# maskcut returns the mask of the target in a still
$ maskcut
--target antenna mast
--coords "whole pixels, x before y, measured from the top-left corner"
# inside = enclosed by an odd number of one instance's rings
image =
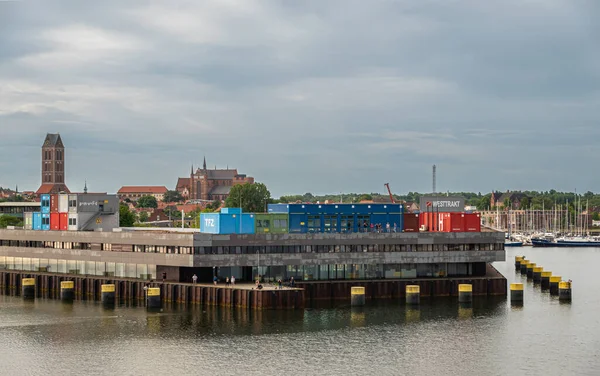
[[[432,184],[433,192],[431,193],[435,194],[436,192],[436,165],[433,165],[432,170]]]

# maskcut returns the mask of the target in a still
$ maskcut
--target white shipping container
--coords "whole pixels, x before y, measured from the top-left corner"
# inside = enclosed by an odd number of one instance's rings
[[[33,226],[33,213],[31,212],[25,212],[24,215],[24,229],[27,230],[32,230]]]
[[[69,195],[68,198],[69,202],[68,203],[68,211],[71,213],[77,213],[77,195]]]
[[[79,218],[78,214],[74,213],[69,213],[68,216],[68,230],[71,231],[78,231],[79,227]]]
[[[61,213],[67,213],[69,210],[69,206],[68,208],[69,202],[69,195],[65,194],[59,194],[58,201],[58,212]]]

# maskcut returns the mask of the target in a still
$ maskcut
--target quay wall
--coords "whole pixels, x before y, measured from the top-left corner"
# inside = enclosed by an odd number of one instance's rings
[[[187,305],[209,305],[250,309],[304,309],[304,291],[300,289],[268,290],[255,290],[217,286],[195,285],[182,283],[158,282],[149,282],[134,279],[97,277],[93,276],[77,276],[48,273],[13,271],[0,271],[0,295],[15,296],[21,296],[21,282],[23,278],[36,278],[36,298],[60,299],[60,281],[74,281],[75,300],[101,302],[101,284],[115,284],[115,300],[127,303],[135,303],[143,305],[145,301],[145,293],[144,286],[161,288],[161,299],[163,303]]]

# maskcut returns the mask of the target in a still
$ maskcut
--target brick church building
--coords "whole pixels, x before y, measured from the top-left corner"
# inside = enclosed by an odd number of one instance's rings
[[[47,134],[42,147],[42,159],[41,170],[42,182],[40,186],[35,195],[65,192],[63,193],[71,193],[65,184],[65,147],[59,134]]]
[[[237,169],[207,169],[206,160],[204,157],[203,167],[194,171],[193,165],[189,177],[178,179],[176,190],[186,199],[191,200],[201,200],[212,201],[217,200],[224,201],[228,196],[232,186],[239,184],[254,183],[254,178],[238,173]]]

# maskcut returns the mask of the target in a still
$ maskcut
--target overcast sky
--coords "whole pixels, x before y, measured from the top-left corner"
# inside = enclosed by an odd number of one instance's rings
[[[189,176],[190,164],[201,165],[204,154],[210,167],[233,167],[267,185],[274,196],[291,193],[382,192],[387,181],[395,193],[431,191],[431,165],[438,165],[438,191],[543,190],[600,191],[598,160],[600,135],[600,1],[552,0],[455,1],[451,0],[235,1],[230,0],[137,2],[133,1],[9,2],[0,0],[0,185],[35,190],[40,184],[40,148],[46,133],[60,132],[67,149],[66,178],[70,190],[81,191],[86,178],[90,190],[115,192],[122,185],[164,185],[173,189],[178,176]]]

